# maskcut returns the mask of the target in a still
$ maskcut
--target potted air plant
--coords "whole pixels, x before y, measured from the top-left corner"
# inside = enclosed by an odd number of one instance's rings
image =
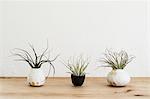
[[[28,82],[30,86],[40,86],[44,85],[46,78],[46,77],[41,68],[43,64],[48,63],[51,69],[52,66],[53,70],[53,76],[55,73],[55,68],[53,64],[53,63],[57,58],[58,57],[57,55],[54,59],[50,59],[50,56],[48,48],[48,44],[47,43],[47,47],[41,54],[37,54],[37,52],[36,52],[34,47],[33,46],[29,44],[30,47],[33,53],[30,53],[30,52],[23,49],[17,48],[13,49],[16,51],[13,53],[12,54],[19,57],[20,58],[15,60],[19,61],[23,61],[27,63],[28,63],[31,68],[31,70],[27,78],[27,82]],[[48,76],[50,72],[50,68],[49,71]]]
[[[66,64],[64,64],[70,71],[71,72],[67,72],[71,74],[71,79],[74,86],[82,86],[82,85],[84,82],[86,73],[85,72],[85,71],[89,64],[89,60],[88,59],[84,59],[81,55],[80,57],[74,57],[70,58]]]
[[[105,67],[111,67],[112,69],[112,71],[108,73],[107,77],[107,81],[110,85],[115,86],[123,86],[127,85],[130,81],[130,76],[128,74],[124,69],[128,63],[130,63],[133,59],[134,57],[133,56],[129,56],[126,51],[115,52],[108,50],[106,50],[106,53],[104,53],[105,58],[101,58],[103,59],[101,60],[104,64],[102,65]]]

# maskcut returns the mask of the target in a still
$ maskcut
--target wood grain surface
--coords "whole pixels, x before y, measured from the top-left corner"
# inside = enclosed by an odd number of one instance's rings
[[[26,78],[7,78],[1,77],[0,80],[0,99],[150,99],[150,78],[132,78],[131,82],[125,87],[112,87],[108,85],[105,78],[86,78],[84,85],[81,87],[73,87],[71,82],[70,78],[63,78],[58,77],[54,78],[48,78],[48,79],[44,86],[40,87],[32,87],[28,86],[27,81],[26,83]]]

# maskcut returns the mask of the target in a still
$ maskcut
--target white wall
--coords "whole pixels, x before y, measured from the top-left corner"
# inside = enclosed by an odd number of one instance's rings
[[[150,76],[150,67],[149,69],[150,62],[148,62],[150,46],[149,48],[148,45],[150,42],[148,33],[148,22],[150,14],[148,14],[149,9],[148,4],[145,0],[127,0],[90,0],[86,1],[84,0],[78,1],[74,0],[68,1],[70,0],[48,0],[37,0],[39,1],[31,0],[23,0],[19,1],[15,0],[9,1],[4,1],[0,3],[0,9],[1,7],[0,16],[0,38],[0,76],[26,76],[28,73],[30,68],[25,63],[13,61],[14,57],[11,57],[10,51],[14,48],[23,48],[28,50],[28,42],[32,43],[38,51],[46,47],[46,39],[48,39],[50,47],[53,48],[54,54],[60,53],[61,55],[59,59],[55,62],[56,70],[56,76],[70,76],[66,73],[67,70],[60,61],[62,59],[66,60],[70,56],[77,55],[81,53],[91,57],[91,63],[87,71],[90,74],[87,76],[104,76],[111,70],[106,68],[102,68],[96,69],[101,64],[96,60],[102,56],[102,54],[106,48],[112,48],[117,50],[124,49],[128,51],[130,55],[131,54],[136,56],[135,60],[127,66],[126,70],[130,73],[131,76]],[[47,70],[43,68],[45,71]]]

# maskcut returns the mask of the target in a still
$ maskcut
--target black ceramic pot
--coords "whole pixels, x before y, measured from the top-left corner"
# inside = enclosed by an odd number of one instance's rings
[[[85,75],[83,76],[76,76],[72,74],[71,75],[72,82],[74,86],[82,86],[82,84],[83,84],[85,79]]]

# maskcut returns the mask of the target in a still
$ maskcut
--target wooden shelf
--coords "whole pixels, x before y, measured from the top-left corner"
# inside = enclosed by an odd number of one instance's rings
[[[63,78],[58,77],[54,78],[48,78],[48,79],[44,86],[40,87],[30,87],[26,82],[26,78],[7,78],[1,77],[0,80],[0,99],[53,99],[51,98],[58,99],[121,99],[150,99],[150,78],[132,78],[131,82],[125,87],[112,87],[107,85],[107,82],[105,78],[86,78],[84,85],[81,87],[73,87],[71,82],[70,78]]]

